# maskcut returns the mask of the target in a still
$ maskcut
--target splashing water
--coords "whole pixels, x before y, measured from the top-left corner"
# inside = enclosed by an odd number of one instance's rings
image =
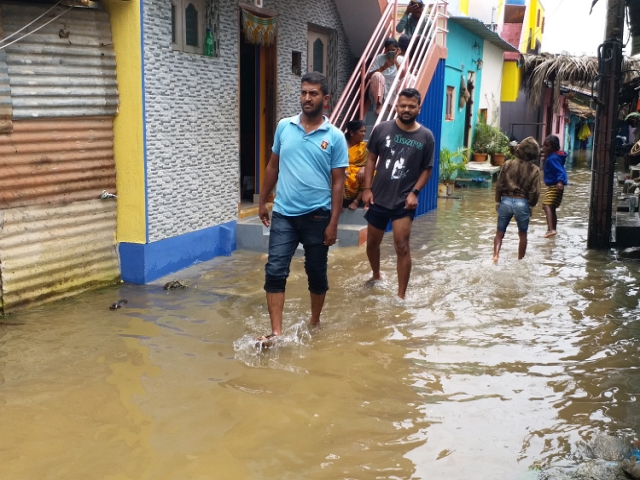
[[[304,355],[304,350],[310,347],[312,337],[308,327],[304,321],[299,321],[283,330],[283,335],[273,337],[267,341],[258,341],[255,336],[247,334],[232,342],[236,359],[248,366],[262,368],[273,368],[285,370],[297,373],[307,373],[303,370],[291,365],[286,365],[280,362],[281,357],[300,357]]]

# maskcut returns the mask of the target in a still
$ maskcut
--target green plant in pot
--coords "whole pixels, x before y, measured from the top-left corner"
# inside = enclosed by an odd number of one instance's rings
[[[468,148],[459,147],[457,150],[453,151],[443,146],[440,151],[440,179],[446,186],[446,195],[449,196],[453,193],[454,184],[454,180],[460,172],[466,172],[469,152]]]
[[[507,144],[504,149],[503,152],[505,156],[505,161],[508,160],[514,159],[516,158],[515,156],[513,147],[511,145]]]
[[[509,141],[508,137],[497,128],[493,127],[495,128],[494,137],[494,141],[492,145],[492,149],[491,153],[493,165],[500,166],[504,163],[507,153],[510,152],[509,147]]]
[[[473,147],[474,161],[483,162],[487,160],[487,156],[493,147],[494,137],[495,135],[494,128],[484,123],[477,123],[475,131],[475,135],[473,143]]]

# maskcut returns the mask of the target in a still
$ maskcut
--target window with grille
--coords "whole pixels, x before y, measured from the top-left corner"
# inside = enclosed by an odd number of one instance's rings
[[[173,50],[198,54],[205,54],[205,44],[207,29],[210,29],[213,41],[213,56],[219,56],[219,0],[171,0],[171,41]]]

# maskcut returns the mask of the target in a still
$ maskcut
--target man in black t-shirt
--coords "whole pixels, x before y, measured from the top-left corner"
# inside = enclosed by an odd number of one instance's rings
[[[412,223],[418,202],[418,195],[431,176],[434,158],[435,142],[432,132],[428,129],[416,122],[420,107],[421,95],[416,89],[408,88],[400,92],[396,108],[397,120],[382,122],[374,128],[367,146],[369,151],[365,172],[363,202],[367,211],[365,217],[368,222],[367,247],[367,254],[372,270],[372,281],[380,280],[380,245],[387,225],[391,220],[397,259],[398,287],[398,297],[404,300],[411,270],[411,262],[409,242]]]

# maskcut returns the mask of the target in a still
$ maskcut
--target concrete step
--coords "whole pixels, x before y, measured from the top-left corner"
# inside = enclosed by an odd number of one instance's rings
[[[360,247],[365,244],[367,239],[367,225],[359,225],[339,224],[338,229],[338,240],[341,247],[356,246]]]
[[[373,126],[378,118],[378,114],[376,114],[374,110],[368,110],[365,115],[365,117],[363,120],[366,126]]]
[[[265,228],[257,215],[239,219],[236,225],[236,248],[239,250],[245,250],[261,252],[268,252],[268,247],[269,231]]]
[[[239,250],[246,250],[260,252],[267,252],[269,240],[269,229],[265,228],[257,215],[250,217],[239,219],[236,225],[236,248]],[[346,209],[341,214],[338,227],[337,242],[330,248],[356,246],[362,246],[366,241],[367,224],[364,218],[364,212],[362,208],[355,211]],[[302,245],[299,245],[296,255],[303,253]]]
[[[351,210],[347,208],[341,213],[339,220],[339,225],[362,225],[366,226],[367,222],[364,216],[365,212],[363,208],[359,208],[355,210]]]
[[[368,141],[378,116],[373,110],[369,110],[365,115],[365,117],[363,120],[366,126],[365,141]]]

